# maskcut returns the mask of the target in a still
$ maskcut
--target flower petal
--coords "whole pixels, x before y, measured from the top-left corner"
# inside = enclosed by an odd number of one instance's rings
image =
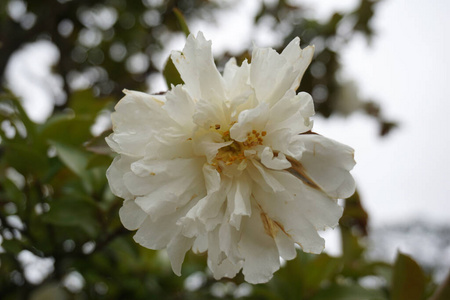
[[[167,248],[167,252],[173,271],[176,275],[181,276],[181,268],[186,252],[192,247],[194,240],[193,238],[188,238],[184,236],[179,234],[168,243]]]
[[[180,227],[176,223],[179,217],[179,214],[173,214],[160,218],[155,222],[148,218],[143,222],[137,232],[133,237],[136,242],[145,247],[154,250],[158,250],[166,248],[168,244],[174,237],[178,235],[180,231]]]
[[[123,181],[123,177],[126,172],[131,172],[130,165],[135,160],[131,158],[124,155],[120,155],[115,157],[111,165],[107,170],[106,174],[111,190],[113,194],[124,199],[131,199],[134,197],[126,187]]]
[[[352,195],[355,190],[355,182],[349,171],[355,166],[354,154],[354,150],[345,145],[319,135],[300,135],[306,149],[300,161],[309,177],[325,191],[331,198],[346,198]]]
[[[242,225],[242,236],[239,245],[239,250],[244,260],[243,269],[243,273],[247,282],[254,284],[268,282],[272,277],[274,272],[278,270],[280,266],[279,253],[273,238],[266,233],[260,216],[258,207],[253,205],[252,208],[253,213],[251,217],[245,218]]]
[[[252,159],[247,168],[248,173],[253,180],[264,190],[270,192],[275,192],[284,191],[285,187],[275,178],[271,174],[268,169],[265,168],[259,163]]]
[[[131,156],[143,156],[145,151],[145,147],[153,137],[160,135],[161,129],[166,128],[167,136],[173,137],[177,137],[179,134],[174,126],[176,124],[161,107],[163,103],[159,99],[147,94],[138,92],[125,90],[125,96],[118,103],[115,108],[115,112],[111,116],[114,132],[107,139],[108,144],[117,152]]]
[[[195,38],[192,34],[187,37],[186,44],[182,52],[173,51],[171,55],[171,59],[179,72],[183,80],[188,91],[195,100],[206,99],[211,100],[221,101],[225,98],[223,78],[218,71],[215,65],[211,49],[211,41],[207,41],[200,31]]]
[[[148,216],[133,200],[126,200],[123,204],[119,211],[119,216],[121,221],[125,228],[129,230],[135,230],[139,228]]]
[[[252,181],[250,177],[246,174],[242,174],[233,181],[231,188],[227,196],[228,202],[227,206],[230,213],[230,218],[229,223],[237,229],[240,229],[241,218],[244,216],[251,216],[251,207],[250,198],[252,190]]]
[[[262,151],[261,156],[261,163],[268,168],[278,170],[286,169],[291,167],[291,163],[288,161],[283,153],[278,153],[278,155],[274,157],[274,153],[270,147],[267,147]]]
[[[240,142],[244,142],[247,138],[247,134],[253,130],[260,131],[264,130],[264,129],[269,117],[269,109],[267,104],[263,103],[254,108],[243,111],[239,114],[238,122],[233,125],[230,130],[230,134],[231,138],[235,140]]]
[[[288,93],[270,109],[270,117],[266,129],[268,133],[286,128],[291,130],[293,136],[307,131],[311,129],[313,124],[310,118],[314,113],[314,107],[312,97],[307,93],[303,92],[295,95],[293,90],[289,90],[293,93]]]
[[[195,103],[182,85],[178,85],[176,86],[172,86],[171,90],[167,92],[166,97],[166,101],[163,108],[173,120],[183,127],[182,128],[189,132],[192,130],[195,125],[192,119],[194,112]]]
[[[300,40],[296,37],[286,48],[281,54],[270,48],[261,48],[255,47],[252,54],[252,59],[250,77],[252,85],[255,89],[256,96],[260,103],[263,102],[269,103],[271,106],[281,99],[286,92],[290,89],[297,89],[304,72],[311,61],[314,51],[314,47],[308,47],[302,50],[299,45]]]

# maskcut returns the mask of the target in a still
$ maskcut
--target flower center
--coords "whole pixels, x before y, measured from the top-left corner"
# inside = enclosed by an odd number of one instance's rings
[[[244,169],[246,165],[245,163],[246,157],[249,153],[247,150],[253,150],[253,154],[257,153],[252,149],[263,144],[264,139],[262,138],[266,135],[266,131],[259,132],[255,130],[247,133],[247,138],[245,141],[241,142],[232,139],[229,130],[223,131],[221,130],[221,126],[218,124],[210,128],[221,134],[224,142],[233,141],[230,145],[220,148],[212,164],[220,173],[224,167],[234,165],[239,169]]]

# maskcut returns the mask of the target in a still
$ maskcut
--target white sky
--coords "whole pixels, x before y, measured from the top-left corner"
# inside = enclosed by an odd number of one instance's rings
[[[450,0],[386,0],[379,3],[374,22],[377,34],[369,48],[363,38],[356,38],[343,53],[344,77],[356,80],[360,87],[361,95],[380,101],[384,112],[391,118],[400,122],[400,127],[386,138],[378,138],[376,123],[361,114],[354,115],[347,119],[337,117],[327,120],[316,117],[314,130],[355,148],[358,163],[353,172],[373,224],[392,223],[420,218],[433,221],[450,223],[450,182],[450,160],[447,155],[450,151],[450,138],[447,113],[450,109],[450,102],[445,89],[449,83],[450,58],[446,54],[449,45],[450,27]],[[217,54],[227,49],[233,52],[251,45],[252,39],[260,46],[268,46],[280,42],[279,37],[261,28],[251,31],[250,26],[258,1],[242,1],[239,10],[221,12],[217,27],[202,21],[190,24],[192,32],[203,31],[208,39],[213,40],[213,49]],[[18,55],[9,67],[9,74],[21,88],[28,109],[33,119],[42,121],[52,106],[39,100],[53,93],[60,94],[62,85],[57,79],[47,76],[39,82],[46,88],[39,91],[32,83],[39,72],[34,70],[52,62],[39,59],[43,52],[54,51],[50,43],[44,42],[36,46],[32,58],[24,53]],[[334,10],[347,10],[355,6],[357,0],[297,0],[311,8],[310,14],[327,18]],[[182,49],[184,38],[178,38],[167,48],[167,57],[171,49]],[[24,70],[31,66],[28,76]],[[58,88],[50,90],[51,86]]]

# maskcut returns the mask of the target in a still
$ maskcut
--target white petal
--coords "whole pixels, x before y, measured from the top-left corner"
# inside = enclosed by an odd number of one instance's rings
[[[211,194],[215,192],[220,191],[219,190],[221,186],[221,177],[217,170],[215,168],[208,164],[204,164],[203,167],[203,172],[205,180],[205,184],[208,194]]]
[[[178,235],[170,241],[167,247],[167,253],[170,260],[173,272],[177,275],[181,277],[181,268],[186,252],[192,247],[194,239],[185,237],[181,235]]]
[[[126,200],[123,204],[119,211],[119,216],[121,221],[125,228],[129,230],[134,230],[138,229],[147,217],[148,216],[140,207],[135,204],[133,200]]]
[[[204,184],[201,169],[204,162],[202,158],[192,158],[192,159],[154,160],[141,160],[136,162],[131,165],[132,172],[126,173],[123,178],[125,185],[130,192],[137,196],[142,196],[150,194],[158,190],[165,190],[176,195],[180,195],[192,187],[196,187]],[[198,196],[202,191],[198,191]]]
[[[206,234],[204,235],[199,234],[195,239],[194,243],[192,247],[192,251],[197,254],[206,252],[208,248],[208,238]]]
[[[288,64],[292,64],[294,67],[294,72],[298,74],[291,87],[296,90],[299,86],[301,80],[312,59],[314,52],[314,46],[309,46],[303,49],[300,48],[300,39],[296,36],[290,43],[282,52],[281,54],[286,60]]]
[[[280,265],[278,250],[272,237],[267,234],[264,227],[256,205],[251,208],[254,212],[251,217],[243,219],[242,230],[242,237],[239,243],[239,249],[241,254],[244,259],[243,272],[246,281],[253,284],[268,282],[272,277],[274,272],[278,270]]]
[[[216,132],[208,132],[206,133],[200,134],[200,137],[195,137],[194,140],[195,153],[199,156],[206,156],[208,163],[212,164],[214,159],[217,154],[219,149],[227,146],[233,143],[233,141],[224,142],[221,135]]]
[[[150,218],[146,218],[146,219],[140,227],[136,234],[133,237],[136,242],[145,247],[150,249],[157,250],[166,248],[168,244],[173,238],[179,234],[180,230],[179,226],[176,225],[176,222],[179,217],[179,214],[172,214],[160,219],[159,218],[157,222],[153,222]]]
[[[161,133],[161,129],[165,129],[168,136],[172,137],[180,134],[174,126],[176,124],[161,107],[162,103],[157,100],[154,96],[138,92],[130,91],[125,91],[126,95],[119,102],[114,109],[116,110],[111,116],[114,133],[109,136],[110,141],[109,143],[117,152],[131,156],[140,156],[144,155],[145,147],[150,140]]]
[[[342,213],[342,208],[324,194],[313,189],[299,182],[294,194],[288,195],[288,192],[279,193],[275,195],[261,190],[254,190],[254,195],[256,200],[271,219],[275,220],[282,225],[286,234],[294,241],[300,245],[305,252],[320,253],[324,247],[324,240],[318,235],[317,230],[336,226]],[[283,173],[278,171],[272,173]]]
[[[194,102],[188,93],[187,93],[182,85],[177,85],[176,87],[172,86],[171,90],[167,92],[166,97],[166,102],[163,106],[163,108],[174,121],[181,125],[183,129],[187,131],[191,131],[195,125],[192,119],[194,112],[195,103]]]
[[[279,230],[276,234],[274,238],[274,239],[276,243],[279,254],[283,259],[287,260],[291,260],[295,258],[297,254],[294,242],[290,236],[286,235],[283,231]]]
[[[201,31],[199,32],[196,38],[191,34],[187,39],[186,44],[182,52],[172,52],[171,58],[182,78],[189,93],[197,100],[203,99],[214,100],[219,100],[223,101],[225,94],[223,88],[223,79],[215,65],[211,49],[211,41],[206,41]]]
[[[337,142],[319,135],[302,135],[300,136],[306,148],[300,160],[308,175],[318,185],[332,198],[346,198],[352,195],[355,190],[355,181],[349,172],[355,164],[354,155],[354,150],[346,145]]]
[[[255,89],[256,95],[259,101],[269,103],[271,106],[281,99],[286,92],[290,89],[296,89],[304,73],[312,58],[314,47],[308,47],[303,50],[300,49],[298,37],[288,45],[281,55],[271,48],[261,48],[255,47],[252,54],[251,71],[251,83]]]
[[[230,108],[232,117],[234,117],[236,114],[245,109],[250,109],[255,107],[254,103],[249,103],[250,97],[254,92],[249,80],[250,72],[250,66],[246,60],[242,63],[241,67],[237,66],[235,58],[231,58],[225,66],[223,76],[225,82],[227,98],[227,103]],[[243,105],[246,103],[248,105]]]
[[[223,277],[233,278],[240,270],[242,267],[242,261],[240,260],[235,263],[232,262],[223,251],[219,247],[222,237],[218,229],[208,234],[208,242],[209,246],[208,253],[208,261],[207,259],[208,266],[212,272],[215,279],[219,279]]]
[[[281,129],[288,128],[292,133],[293,136],[307,131],[311,129],[313,124],[310,118],[314,113],[314,109],[312,97],[307,93],[302,92],[296,95],[293,90],[289,90],[292,93],[288,93],[270,109],[270,117],[266,129],[268,133]]]
[[[168,144],[156,139],[152,139],[147,145],[145,151],[145,158],[149,160],[168,160],[178,158],[191,158],[195,156],[194,153],[193,141],[190,139],[175,143]]]
[[[241,260],[241,258],[238,247],[238,243],[241,236],[241,232],[227,222],[228,216],[224,216],[223,220],[219,227],[218,234],[219,238],[218,242],[219,248],[227,257],[230,261],[236,264]]]
[[[111,190],[115,195],[124,199],[132,199],[133,195],[130,192],[126,187],[123,181],[123,177],[126,172],[131,172],[130,168],[130,164],[135,160],[124,155],[117,155],[114,159],[111,165],[107,170],[106,174]]]
[[[271,169],[279,170],[286,169],[291,167],[291,163],[288,161],[283,153],[278,153],[278,155],[274,157],[274,153],[270,147],[267,147],[262,151],[261,156],[261,163],[267,167]]]
[[[244,216],[251,216],[251,206],[250,199],[252,188],[252,180],[247,174],[243,174],[234,180],[230,190],[227,196],[228,200],[227,206],[230,213],[230,218],[229,222],[237,229],[240,229],[241,218]]]
[[[264,129],[269,117],[269,109],[267,104],[263,103],[255,108],[243,111],[239,115],[238,122],[233,125],[230,130],[230,134],[231,138],[235,140],[240,142],[244,142],[247,138],[248,133],[252,132],[252,130],[261,131]]]
[[[266,191],[275,192],[284,191],[285,187],[275,178],[271,174],[270,169],[265,168],[259,163],[251,159],[251,163],[249,163],[246,170],[250,176],[262,189]]]
[[[223,102],[218,103],[216,102],[212,102],[208,100],[201,100],[196,103],[195,107],[195,111],[193,115],[193,119],[194,123],[201,127],[208,130],[210,126],[214,126],[217,124],[222,126],[230,124],[229,114],[227,113],[228,109]]]
[[[226,196],[230,186],[230,180],[223,180],[219,190],[212,193],[210,193],[196,203],[187,213],[185,217],[180,220],[180,224],[183,228],[183,234],[188,237],[196,236],[199,234],[203,234],[216,228],[217,225],[221,223],[224,213],[223,205],[226,199]]]

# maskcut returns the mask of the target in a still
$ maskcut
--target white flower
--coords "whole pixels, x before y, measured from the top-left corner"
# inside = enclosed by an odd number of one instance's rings
[[[336,199],[349,197],[354,192],[355,184],[349,172],[354,167],[353,150],[347,146],[310,132],[314,110],[311,96],[306,93],[295,94],[301,79],[313,56],[313,47],[301,49],[297,37],[279,54],[272,49],[254,47],[251,64],[245,61],[239,67],[233,58],[226,65],[222,76],[214,64],[210,42],[200,33],[195,37],[190,35],[182,52],[173,52],[171,57],[185,84],[174,86],[164,95],[151,95],[125,90],[126,96],[118,103],[112,117],[114,133],[106,140],[111,148],[119,154],[114,160],[107,174],[112,191],[125,200],[120,212],[121,221],[128,230],[137,230],[134,240],[149,249],[166,249],[174,272],[179,275],[185,254],[190,248],[196,253],[208,252],[207,262],[215,278],[233,277],[242,269],[246,281],[253,283],[267,282],[280,267],[279,256],[289,261],[296,256],[296,243],[306,252],[321,253],[325,243],[316,231],[336,226],[342,214],[342,208],[336,204]]]

